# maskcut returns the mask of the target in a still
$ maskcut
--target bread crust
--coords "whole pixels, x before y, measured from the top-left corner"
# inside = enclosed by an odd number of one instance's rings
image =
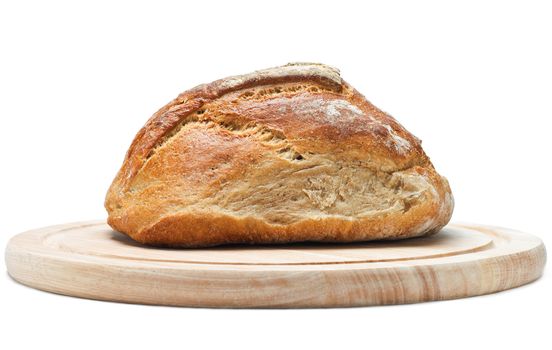
[[[107,193],[105,205],[109,215],[108,223],[115,229],[142,243],[165,246],[197,247],[239,243],[259,244],[310,241],[344,242],[415,237],[434,233],[448,223],[453,211],[453,198],[447,180],[438,174],[421,147],[421,142],[391,117],[374,106],[342,79],[336,69],[318,64],[292,64],[239,76],[226,78],[188,90],[154,114],[133,140],[121,168]]]

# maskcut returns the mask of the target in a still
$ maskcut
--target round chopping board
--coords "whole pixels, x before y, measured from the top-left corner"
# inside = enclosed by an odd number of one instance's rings
[[[526,284],[540,277],[546,261],[545,246],[537,237],[507,229],[477,225],[449,225],[439,233],[429,237],[395,241],[343,244],[322,244],[306,243],[275,246],[231,246],[201,249],[173,249],[146,247],[113,230],[103,222],[93,221],[68,224],[28,231],[11,238],[6,251],[6,261],[9,274],[18,282],[45,291],[86,298],[133,303],[201,307],[258,307],[277,308],[300,307],[341,307],[408,303],[466,297],[496,292]]]

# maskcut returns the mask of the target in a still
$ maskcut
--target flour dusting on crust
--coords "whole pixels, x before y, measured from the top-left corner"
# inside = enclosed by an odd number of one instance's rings
[[[330,100],[326,102],[324,107],[325,109],[325,114],[330,121],[334,122],[339,120],[339,118],[345,115],[349,118],[355,118],[359,116],[363,115],[363,112],[357,107],[345,100]]]
[[[410,142],[405,139],[401,137],[387,124],[380,124],[389,131],[390,139],[385,143],[389,147],[394,147],[396,151],[400,153],[400,154],[404,154],[408,152],[411,148],[411,146]]]
[[[300,116],[311,116],[315,114],[333,125],[337,124],[350,123],[360,118],[364,118],[365,115],[361,109],[346,100],[340,99],[336,99],[328,100],[321,97],[309,101],[305,101],[299,104],[291,104],[291,108],[293,112]]]
[[[338,69],[323,64],[305,63],[292,63],[287,65],[260,70],[247,74],[229,77],[222,80],[219,86],[222,89],[232,89],[240,87],[248,82],[257,81],[261,81],[264,79],[279,79],[296,76],[297,77],[313,77],[321,79],[337,87],[339,87],[342,83],[341,77]]]
[[[308,94],[304,93],[291,97],[279,97],[270,99],[263,102],[267,105],[271,105],[278,106],[276,110],[282,114],[293,112],[298,119],[311,120],[315,123],[324,124],[329,124],[341,130],[364,131],[373,131],[377,128],[383,128],[385,132],[383,144],[389,149],[401,155],[405,155],[412,150],[413,146],[410,141],[400,136],[396,130],[391,125],[371,116],[360,108],[346,99],[338,98],[330,99],[326,96],[319,96],[308,98],[304,97]],[[300,98],[300,102],[295,100]]]

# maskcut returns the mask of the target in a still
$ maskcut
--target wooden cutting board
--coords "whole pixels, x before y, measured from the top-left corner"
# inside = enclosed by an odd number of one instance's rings
[[[237,246],[202,249],[165,249],[145,247],[112,230],[103,222],[94,221],[68,224],[34,230],[20,234],[11,239],[6,251],[8,273],[18,282],[42,290],[78,297],[131,303],[204,307],[266,307],[270,308],[307,307],[340,307],[408,303],[466,297],[496,292],[526,284],[540,277],[546,261],[545,248],[541,240],[534,236],[502,228],[473,225],[450,225],[438,234],[430,237],[399,241],[352,244],[298,244],[278,246]]]

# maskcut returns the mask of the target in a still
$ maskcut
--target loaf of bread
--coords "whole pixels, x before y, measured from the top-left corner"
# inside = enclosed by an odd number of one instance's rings
[[[341,78],[338,69],[319,64],[296,63],[223,79],[188,90],[154,114],[136,136],[107,194],[105,205],[109,215],[108,222],[112,227],[141,243],[164,246],[199,247],[238,243],[261,244],[308,241],[343,242],[406,238],[433,234],[447,224],[453,211],[453,198],[447,180],[438,174],[421,147],[421,142],[389,115],[374,106]]]

